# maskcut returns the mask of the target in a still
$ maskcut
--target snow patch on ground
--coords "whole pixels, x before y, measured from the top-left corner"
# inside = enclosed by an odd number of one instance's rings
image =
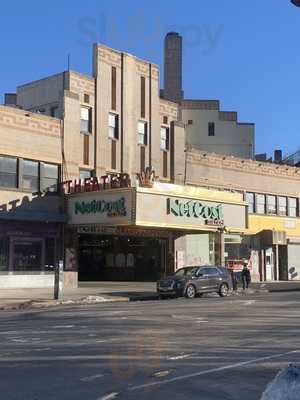
[[[300,364],[290,364],[288,367],[280,371],[276,376],[273,381],[270,382],[267,387],[260,400],[299,400],[300,396]]]
[[[100,296],[91,295],[77,300],[67,300],[60,302],[63,304],[74,304],[78,303],[83,304],[89,304],[107,302],[111,302],[111,299]]]

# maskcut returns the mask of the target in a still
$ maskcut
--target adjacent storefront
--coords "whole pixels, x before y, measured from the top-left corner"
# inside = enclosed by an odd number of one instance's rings
[[[46,196],[27,194],[25,196],[14,191],[8,192],[2,191],[2,202],[0,209],[0,288],[19,287],[28,288],[47,287],[53,287],[53,274],[54,268],[63,255],[63,243],[62,239],[63,227],[66,218],[60,211],[60,198],[57,196]]]

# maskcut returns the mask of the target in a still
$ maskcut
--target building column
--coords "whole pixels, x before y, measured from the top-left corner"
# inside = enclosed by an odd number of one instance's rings
[[[219,237],[220,243],[220,263],[223,267],[225,264],[225,244],[224,231],[220,231],[220,239]]]
[[[278,281],[279,281],[279,247],[277,243],[275,246],[275,280]]]

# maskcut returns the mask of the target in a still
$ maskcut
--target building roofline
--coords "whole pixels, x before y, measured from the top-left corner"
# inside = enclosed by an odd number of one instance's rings
[[[137,56],[132,54],[125,51],[121,51],[110,47],[104,44],[98,42],[93,44],[93,47],[101,47],[108,50],[113,52],[119,55],[123,54],[130,57],[134,58],[136,61],[141,62],[146,64],[150,64],[153,66],[158,68],[159,70],[159,65],[148,60],[143,59],[138,57]]]

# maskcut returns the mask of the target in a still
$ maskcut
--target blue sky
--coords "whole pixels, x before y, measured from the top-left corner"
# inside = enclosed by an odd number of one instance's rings
[[[184,89],[186,98],[220,99],[222,110],[238,110],[240,122],[254,122],[256,126],[256,152],[271,152],[276,148],[282,148],[285,154],[299,149],[300,114],[300,9],[291,5],[289,0],[185,0],[146,1],[52,0],[48,2],[33,0],[22,1],[10,0],[1,3],[0,26],[0,46],[1,62],[0,85],[0,102],[4,92],[14,92],[15,86],[67,69],[67,54],[71,53],[71,68],[84,73],[91,73],[91,43],[97,41],[152,61],[162,66],[163,56],[163,38],[166,32],[175,30],[182,34],[184,41]]]

